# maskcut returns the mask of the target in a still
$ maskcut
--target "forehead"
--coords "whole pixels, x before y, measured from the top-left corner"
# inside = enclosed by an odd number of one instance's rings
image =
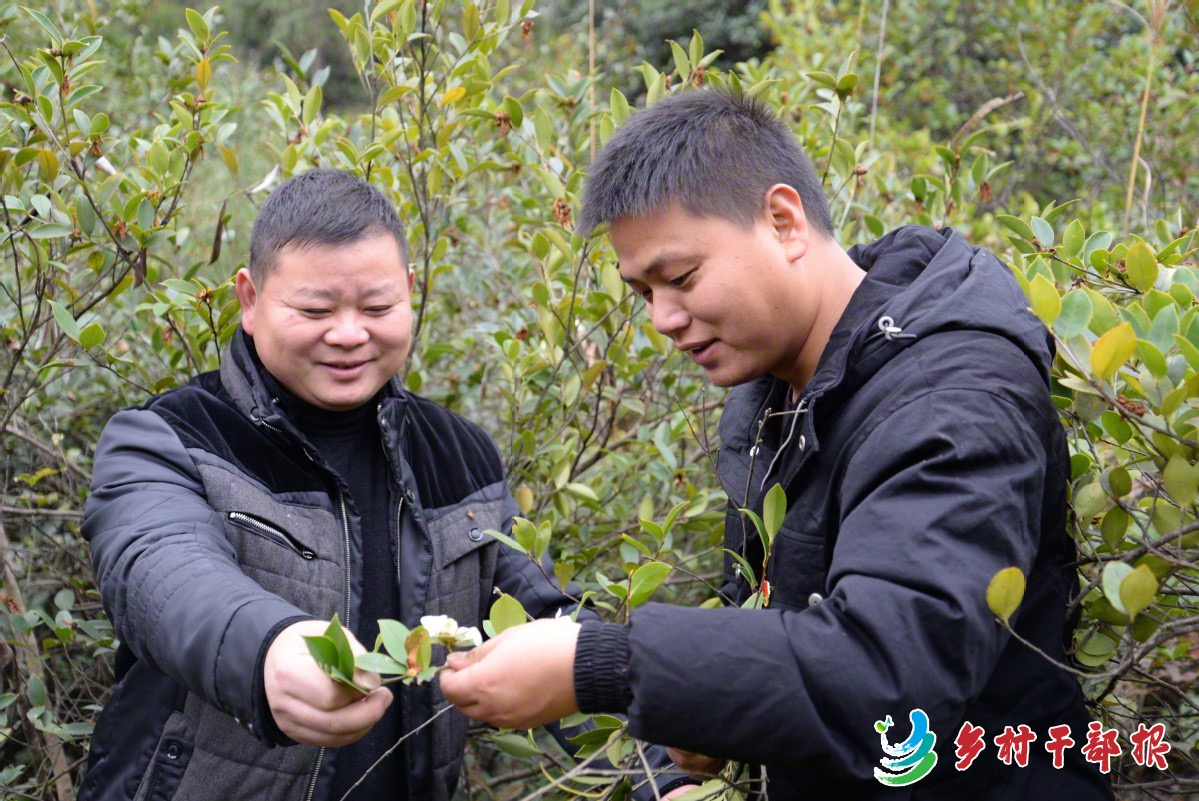
[[[609,229],[609,236],[618,259],[622,276],[626,280],[639,280],[649,278],[673,264],[696,260],[716,249],[736,246],[737,239],[747,232],[724,218],[699,216],[685,209],[676,202],[662,210],[641,216],[620,218],[612,222]]]
[[[408,270],[398,244],[390,234],[383,234],[351,242],[338,244],[292,244],[280,250],[276,257],[273,269],[269,272],[264,282],[268,286],[272,284],[284,291],[294,291],[304,288],[313,291],[336,292],[353,285],[405,282]]]

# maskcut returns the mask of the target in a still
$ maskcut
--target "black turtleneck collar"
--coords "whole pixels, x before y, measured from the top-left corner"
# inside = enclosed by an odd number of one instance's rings
[[[275,378],[265,366],[257,353],[253,338],[247,334],[245,340],[248,352],[261,376],[274,404],[308,437],[314,439],[339,439],[356,435],[368,426],[374,431],[376,409],[386,393],[386,385],[376,395],[358,407],[344,411],[333,411],[320,408],[302,400]]]

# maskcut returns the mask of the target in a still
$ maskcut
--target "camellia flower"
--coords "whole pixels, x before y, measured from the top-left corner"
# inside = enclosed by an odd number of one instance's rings
[[[481,645],[482,641],[481,635],[477,628],[459,626],[456,620],[445,615],[430,615],[421,618],[421,624],[426,630],[432,639],[441,640],[447,645],[470,644],[476,646]]]

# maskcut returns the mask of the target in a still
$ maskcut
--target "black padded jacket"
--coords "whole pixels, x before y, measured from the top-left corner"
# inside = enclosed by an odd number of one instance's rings
[[[593,651],[596,638],[607,641],[610,663],[627,646],[627,685],[586,701],[587,707],[621,707],[625,697],[632,733],[649,741],[765,766],[769,797],[776,799],[1111,799],[1108,781],[1080,755],[1089,724],[1077,680],[1010,636],[986,607],[986,589],[996,571],[1015,565],[1028,577],[1026,597],[1011,622],[1020,636],[1061,660],[1072,631],[1066,600],[1078,585],[1068,563],[1074,550],[1065,530],[1068,465],[1063,428],[1050,398],[1051,341],[1006,266],[951,231],[909,226],[849,253],[866,272],[796,407],[787,406],[787,384],[769,376],[731,391],[721,421],[720,478],[731,499],[725,542],[760,574],[764,550],[754,529],[745,530],[738,506],[761,510],[763,495],[778,482],[789,502],[765,575],[772,591],[767,609],[687,609],[652,603],[634,612],[627,630],[587,624],[578,646]],[[908,735],[911,710],[927,713],[938,762],[928,775],[910,784],[888,787],[874,776],[885,754],[874,722],[891,717],[890,744]],[[1024,723],[1036,733],[1027,768],[999,761],[993,738]],[[985,749],[967,769],[955,770],[955,737],[966,720],[985,730]],[[1057,724],[1069,724],[1075,743],[1061,769],[1054,768],[1043,745]],[[730,558],[724,588],[734,607],[748,596],[746,581]],[[621,676],[621,666],[596,662],[594,673]]]

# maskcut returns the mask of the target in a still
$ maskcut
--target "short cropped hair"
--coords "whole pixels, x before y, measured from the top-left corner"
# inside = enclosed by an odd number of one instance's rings
[[[408,248],[402,225],[394,207],[380,190],[350,172],[332,169],[318,168],[293,176],[273,191],[262,206],[253,224],[250,239],[250,271],[252,279],[259,284],[274,270],[277,253],[288,247],[334,246],[353,243],[382,234],[392,235],[400,249],[401,258],[407,266]]]
[[[787,184],[798,192],[808,219],[815,229],[831,239],[833,228],[827,199],[814,167],[787,126],[759,101],[720,90],[684,90],[632,115],[599,152],[589,170],[578,226],[587,236],[600,224],[657,213],[674,201],[696,216],[723,218],[748,229],[761,215],[766,191],[775,184]]]

